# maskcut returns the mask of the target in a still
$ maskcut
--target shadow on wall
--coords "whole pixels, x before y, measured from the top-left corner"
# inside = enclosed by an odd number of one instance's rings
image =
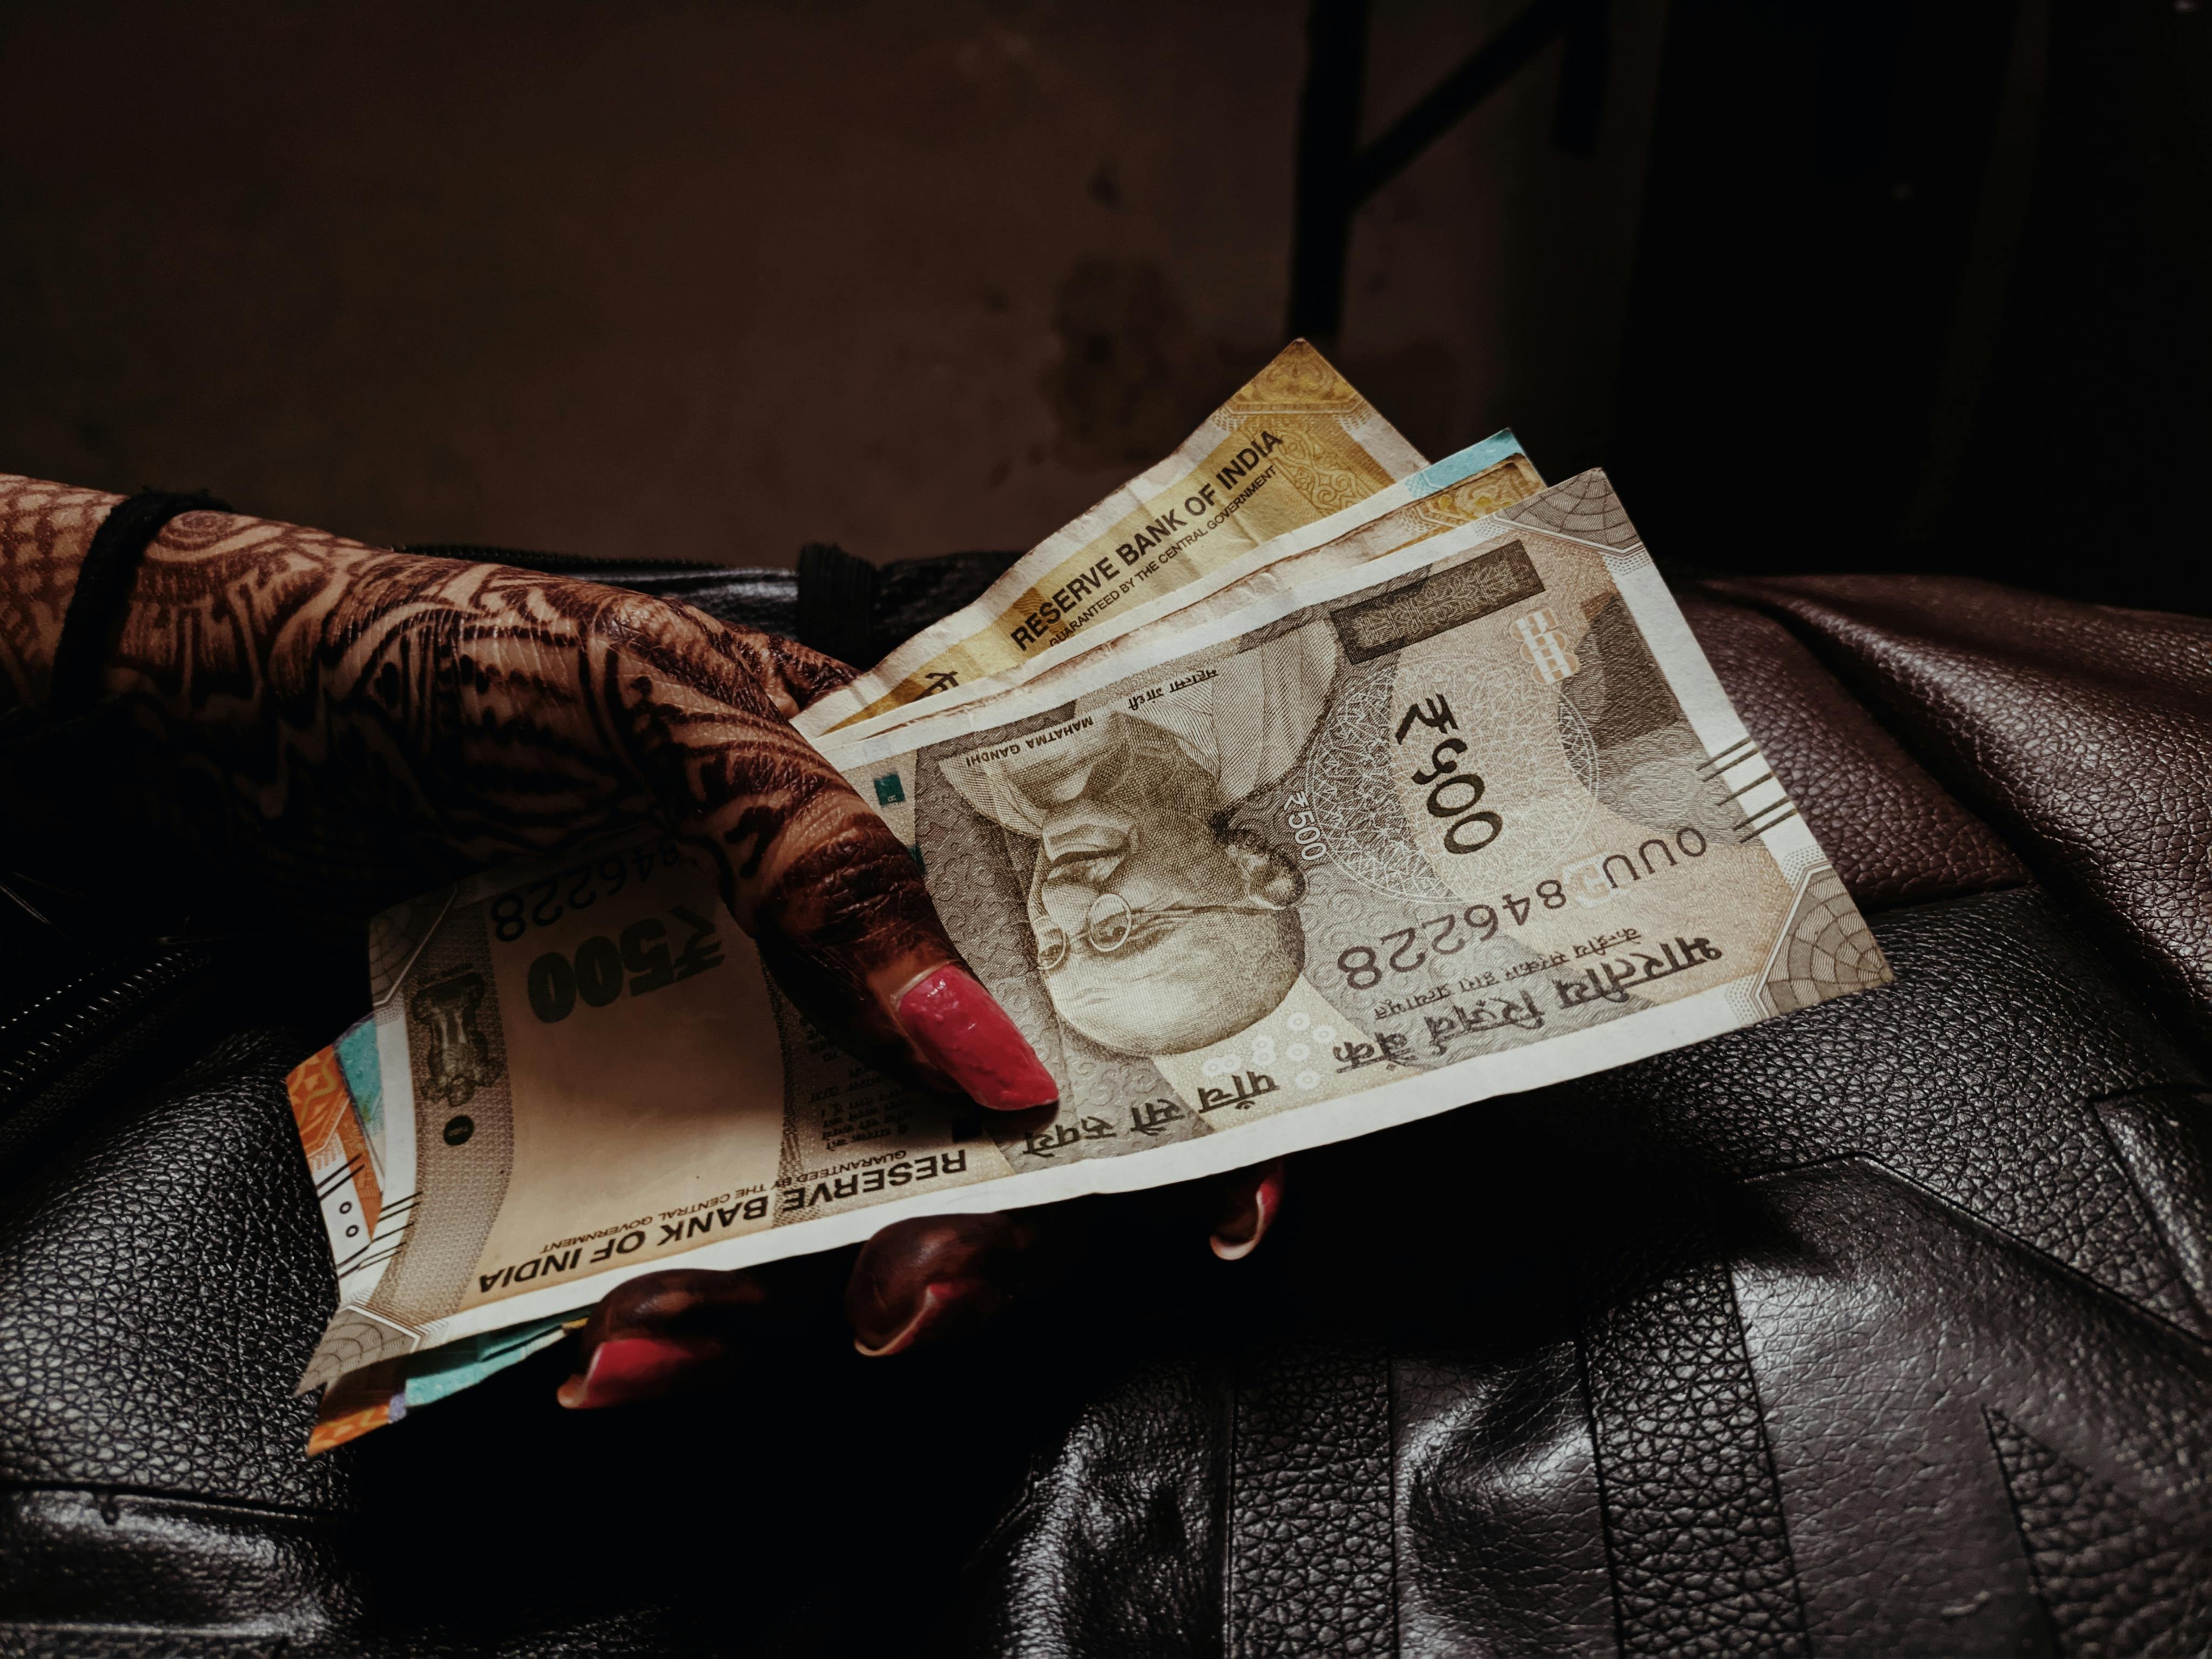
[[[1124,264],[1103,257],[1081,259],[1060,286],[1052,312],[1060,354],[1040,380],[1057,431],[1054,453],[1071,470],[1141,471],[1173,450],[1194,427],[1193,411],[1205,412],[1267,361],[1276,346],[1267,336],[1240,341],[1196,334],[1164,271],[1151,262]]]
[[[0,9],[0,57],[12,66],[9,144],[0,148],[0,467],[115,489],[207,486],[248,508],[385,541],[475,541],[594,554],[781,564],[817,538],[882,561],[962,547],[1026,546],[1170,449],[1283,339],[1304,8],[1255,2],[1210,8],[1198,52],[1186,9],[1156,0],[1093,9],[968,0],[920,9],[868,0],[814,8],[453,9],[413,0],[275,9],[223,0],[189,10],[113,0],[72,8]],[[1637,70],[1620,72],[1600,161],[1562,164],[1547,143],[1554,65],[1544,61],[1413,167],[1363,221],[1339,360],[1418,445],[1439,454],[1512,419],[1555,473],[1593,457],[1601,427],[1642,157]],[[1384,123],[1516,7],[1377,0],[1369,82],[1371,118]],[[88,120],[82,66],[96,63],[101,117]],[[1624,36],[1624,63],[1655,55]]]
[[[0,467],[114,489],[205,486],[250,509],[380,540],[494,543],[591,555],[780,564],[817,539],[878,561],[1033,543],[1170,449],[1284,339],[1308,72],[1357,41],[1329,152],[1371,167],[1342,254],[1335,361],[1418,447],[1437,457],[1510,422],[1549,477],[1604,462],[1650,542],[1679,564],[1749,571],[1909,568],[1968,572],[2125,604],[2212,606],[2212,548],[2185,511],[2116,538],[2109,495],[2196,476],[2212,437],[2212,7],[2038,0],[1791,9],[1759,1],[1224,0],[1203,21],[1164,0],[1079,9],[1042,0],[610,9],[564,0],[515,10],[344,0],[310,8],[90,0],[76,7],[0,9],[9,129],[0,168]],[[1392,151],[1442,88],[1480,82],[1473,107]]]

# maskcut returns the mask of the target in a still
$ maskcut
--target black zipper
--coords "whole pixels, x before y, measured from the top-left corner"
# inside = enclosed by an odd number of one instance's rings
[[[153,1002],[216,965],[216,953],[204,949],[172,948],[137,966],[117,972],[112,967],[90,969],[70,979],[0,1023],[0,1115],[10,1112],[48,1079],[125,1019],[137,1016]]]

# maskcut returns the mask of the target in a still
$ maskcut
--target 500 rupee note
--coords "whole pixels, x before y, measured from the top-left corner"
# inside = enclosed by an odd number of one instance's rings
[[[1294,340],[1170,455],[1033,549],[973,603],[918,634],[848,686],[811,705],[794,723],[808,738],[997,674],[1123,608],[1133,608],[1222,568],[1276,538],[1358,503],[1422,466],[1424,459],[1311,345]]]
[[[913,850],[953,938],[1056,1075],[1059,1106],[1010,1117],[901,1090],[824,1041],[775,991],[746,940],[672,845],[643,845],[529,877],[488,877],[386,918],[374,946],[386,1194],[370,1249],[352,1265],[308,1383],[396,1355],[574,1311],[629,1275],[672,1264],[727,1268],[855,1241],[904,1216],[1013,1206],[1210,1174],[1638,1059],[1886,981],[1888,970],[1862,919],[1732,709],[1602,475],[1590,473],[1353,569],[1298,586],[1048,694],[1035,685],[835,751],[834,758]]]

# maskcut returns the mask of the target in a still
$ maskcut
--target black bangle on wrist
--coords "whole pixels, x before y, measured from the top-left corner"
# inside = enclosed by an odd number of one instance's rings
[[[97,700],[102,671],[115,648],[138,566],[145,550],[173,517],[193,510],[229,511],[228,505],[203,491],[184,494],[147,490],[118,502],[98,528],[81,566],[57,647],[46,712],[49,720],[62,721],[87,713]]]

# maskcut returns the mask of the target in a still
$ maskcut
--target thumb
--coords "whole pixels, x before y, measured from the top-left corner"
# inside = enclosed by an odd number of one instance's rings
[[[942,925],[917,866],[885,823],[784,716],[848,672],[829,659],[779,643],[770,662],[748,651],[762,692],[744,735],[708,762],[686,768],[692,805],[685,837],[708,849],[723,875],[726,899],[786,992],[844,1046],[894,1073],[963,1091],[985,1108],[1017,1111],[1055,1101],[1059,1086],[1000,1004],[967,968]]]

